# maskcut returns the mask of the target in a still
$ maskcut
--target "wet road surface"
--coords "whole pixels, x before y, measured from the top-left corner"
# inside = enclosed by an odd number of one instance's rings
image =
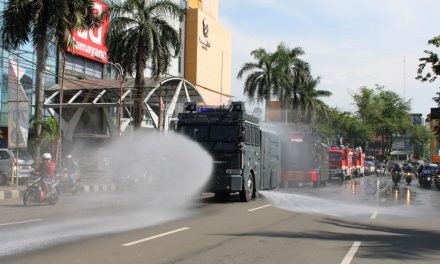
[[[264,192],[262,197],[250,203],[238,203],[234,198],[221,202],[211,198],[201,199],[189,208],[168,207],[156,200],[149,201],[126,199],[113,195],[64,197],[57,206],[39,206],[26,209],[19,204],[7,204],[0,207],[0,238],[5,239],[0,248],[0,252],[7,253],[20,248],[24,253],[0,258],[0,263],[92,263],[398,263],[440,263],[440,216],[440,190],[421,188],[415,180],[409,186],[402,182],[396,188],[389,177],[370,176],[343,182],[331,182],[325,187],[313,189],[303,188]],[[29,241],[40,242],[21,247]]]

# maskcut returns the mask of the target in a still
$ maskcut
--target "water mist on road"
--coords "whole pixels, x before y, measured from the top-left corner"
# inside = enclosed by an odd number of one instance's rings
[[[209,154],[196,143],[178,134],[148,133],[122,138],[100,150],[100,154],[105,155],[109,162],[108,171],[115,180],[126,178],[130,175],[130,179],[136,179],[135,184],[129,184],[113,193],[84,195],[80,194],[76,197],[61,196],[59,203],[52,207],[41,206],[41,210],[51,211],[43,221],[8,228],[4,227],[0,228],[0,236],[2,240],[0,247],[0,256],[11,255],[65,242],[103,234],[115,233],[154,225],[188,216],[193,212],[193,206],[203,187],[211,174],[212,166],[212,160]],[[15,210],[28,210],[37,212],[39,205],[32,208],[18,207]]]
[[[440,204],[438,201],[438,194],[436,190],[426,190],[414,185],[400,184],[396,187],[388,177],[381,177],[371,176],[363,178],[351,180],[346,182],[329,184],[329,186],[317,188],[297,188],[281,189],[277,191],[261,191],[260,193],[266,198],[271,201],[274,206],[297,213],[318,214],[340,217],[369,218],[374,215],[374,219],[378,213],[381,216],[394,216],[408,218],[417,218],[436,217],[440,216]]]

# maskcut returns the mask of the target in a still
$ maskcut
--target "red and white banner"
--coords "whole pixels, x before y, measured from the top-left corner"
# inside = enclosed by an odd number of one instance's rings
[[[104,19],[102,22],[101,27],[83,31],[77,32],[73,32],[73,37],[75,40],[76,44],[74,49],[67,48],[67,51],[83,57],[85,57],[97,61],[107,63],[108,59],[107,53],[108,49],[105,45],[105,35],[108,29],[109,23],[109,19]],[[94,6],[96,14],[100,14],[108,8],[107,5],[97,0],[95,0]]]
[[[29,100],[23,88],[20,80],[25,73],[25,69],[18,66],[18,62],[9,58],[8,91],[8,148],[14,149],[19,148],[26,148],[27,146],[29,123]]]

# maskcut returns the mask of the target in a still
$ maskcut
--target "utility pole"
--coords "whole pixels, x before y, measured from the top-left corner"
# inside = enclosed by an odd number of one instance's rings
[[[19,60],[19,56],[17,53],[17,75],[16,73],[17,79],[16,104],[16,144],[15,169],[16,185],[18,188],[18,167],[19,153],[18,151],[19,143],[19,100],[20,102],[19,97],[20,79]]]

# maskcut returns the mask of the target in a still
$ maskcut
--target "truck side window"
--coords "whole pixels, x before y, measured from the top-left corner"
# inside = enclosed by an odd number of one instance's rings
[[[251,144],[251,133],[250,129],[251,130],[250,126],[246,125],[245,128],[246,126],[246,144]]]

